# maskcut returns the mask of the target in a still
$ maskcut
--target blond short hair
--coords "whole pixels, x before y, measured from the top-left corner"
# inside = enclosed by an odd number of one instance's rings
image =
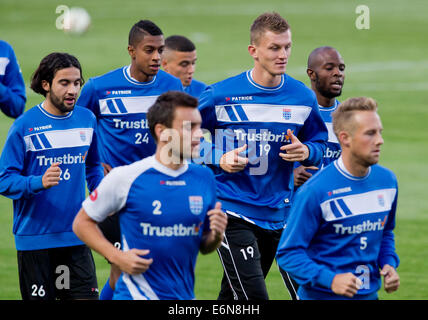
[[[275,33],[282,33],[288,30],[290,27],[287,21],[283,18],[278,13],[274,12],[268,12],[260,15],[256,19],[251,26],[250,31],[250,44],[257,44],[262,34],[267,31],[271,31]]]
[[[370,111],[377,112],[377,102],[373,98],[367,97],[353,97],[355,98],[350,98],[341,103],[338,107],[332,114],[332,120],[334,133],[339,137],[339,132],[343,131],[347,131],[352,133],[354,129],[351,120],[356,112],[361,111]]]

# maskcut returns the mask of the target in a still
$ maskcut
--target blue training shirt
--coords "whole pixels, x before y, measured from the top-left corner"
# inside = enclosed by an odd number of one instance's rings
[[[192,96],[196,98],[199,98],[203,91],[206,89],[207,85],[204,83],[200,81],[193,79],[192,80],[189,86],[184,87],[184,92],[185,92]]]
[[[209,86],[200,97],[200,110],[203,120],[202,127],[208,130],[214,145],[201,144],[204,162],[211,166],[216,176],[218,197],[222,200],[223,206],[228,213],[244,219],[266,229],[278,229],[283,227],[290,206],[294,188],[293,175],[293,162],[284,161],[279,155],[280,147],[291,142],[286,130],[291,129],[301,142],[307,145],[310,151],[308,159],[302,162],[303,165],[317,165],[321,163],[328,134],[319,110],[315,94],[301,82],[283,74],[281,82],[277,87],[264,87],[254,83],[250,70],[233,77]],[[243,171],[235,173],[228,173],[219,168],[219,160],[223,154],[245,144],[248,146],[244,156],[249,157],[249,163]]]
[[[325,151],[321,167],[320,169],[325,167],[340,157],[341,153],[341,148],[338,140],[333,130],[332,119],[332,114],[337,108],[340,103],[338,100],[335,100],[335,104],[330,107],[325,107],[319,106],[320,114],[323,119],[328,131],[328,136],[327,147]]]
[[[177,170],[168,169],[152,156],[129,165],[115,168],[107,175],[96,190],[83,202],[83,206],[89,217],[98,222],[102,221],[112,213],[119,214],[120,228],[122,236],[122,247],[124,251],[134,248],[150,250],[150,254],[142,258],[153,258],[153,263],[146,272],[136,275],[122,274],[116,284],[114,298],[120,300],[136,299],[187,300],[194,299],[194,269],[203,231],[209,230],[207,211],[214,208],[216,200],[215,179],[210,169],[194,164],[186,164]]]
[[[170,90],[183,91],[181,80],[161,70],[148,82],[139,82],[132,78],[129,71],[130,67],[126,66],[89,80],[82,89],[78,104],[88,108],[97,116],[98,126],[99,146],[101,161],[114,167],[128,164],[149,156],[155,152],[156,148],[155,142],[149,131],[146,114],[159,95]]]
[[[327,146],[323,158],[321,165],[319,170],[315,170],[307,169],[308,172],[314,174],[334,161],[340,157],[341,153],[341,149],[340,144],[334,132],[332,122],[332,114],[337,108],[340,102],[336,99],[334,105],[330,107],[319,106],[320,113],[322,118],[323,119],[328,131],[328,137]],[[296,162],[294,167],[299,167],[300,163]]]
[[[67,116],[55,116],[45,111],[40,103],[26,112],[16,120],[10,128],[0,160],[0,194],[13,199],[13,209],[14,213],[13,230],[17,250],[34,250],[79,245],[83,244],[72,231],[72,223],[85,197],[85,179],[87,180],[89,190],[94,190],[103,177],[103,170],[100,164],[96,143],[96,120],[93,114],[87,109],[77,106]],[[45,190],[42,183],[42,177],[46,170],[55,162],[59,162],[62,170],[60,184]]]
[[[7,42],[0,40],[0,108],[8,117],[16,118],[24,112],[26,100],[25,83],[13,49]]]
[[[399,259],[395,251],[394,230],[398,190],[396,177],[391,171],[379,165],[371,166],[367,175],[363,177],[355,177],[349,174],[343,164],[342,158],[339,158],[304,184],[296,194],[295,202],[278,246],[277,263],[300,284],[298,294],[301,299],[343,299],[347,297],[336,295],[331,289],[331,283],[336,274],[350,272],[359,277],[363,284],[353,299],[376,299],[381,283],[380,270],[386,263],[395,268],[399,266]]]

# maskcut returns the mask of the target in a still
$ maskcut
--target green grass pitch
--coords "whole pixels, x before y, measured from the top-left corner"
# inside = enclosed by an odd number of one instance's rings
[[[287,71],[292,76],[308,84],[305,67],[307,57],[311,50],[322,45],[331,45],[340,51],[347,65],[345,85],[341,100],[353,96],[369,95],[378,101],[384,128],[384,143],[380,163],[395,171],[399,181],[399,201],[397,214],[396,241],[401,264],[398,270],[401,277],[401,287],[397,292],[390,295],[380,291],[380,299],[428,299],[428,276],[424,275],[428,267],[428,203],[427,199],[428,179],[428,107],[428,82],[425,77],[428,70],[427,43],[428,18],[425,0],[393,1],[385,0],[348,1],[334,0],[323,1],[273,0],[258,1],[238,0],[199,1],[195,0],[159,0],[155,2],[132,0],[124,2],[109,0],[76,1],[64,2],[51,0],[47,1],[2,0],[0,4],[0,37],[13,45],[27,85],[27,109],[38,103],[43,99],[29,89],[29,78],[43,57],[53,51],[68,52],[77,56],[82,64],[85,79],[130,63],[126,49],[128,32],[133,23],[141,19],[151,19],[161,27],[165,35],[178,34],[186,35],[196,43],[198,51],[198,62],[195,78],[208,83],[213,83],[252,67],[252,61],[246,50],[249,40],[249,25],[262,12],[275,10],[287,18],[292,27],[293,47]],[[0,196],[0,299],[20,299],[15,248],[12,233],[12,201]],[[195,292],[197,299],[216,299],[222,273],[217,254],[198,257]],[[55,9],[60,4],[86,7],[92,18],[92,24],[88,32],[81,36],[66,35],[55,27],[57,16]],[[266,280],[271,299],[289,299],[275,263]],[[360,30],[356,27],[356,7],[363,4],[370,9],[370,29]],[[99,286],[103,287],[110,267],[99,254],[95,254]],[[0,113],[0,145],[2,146],[12,120]]]

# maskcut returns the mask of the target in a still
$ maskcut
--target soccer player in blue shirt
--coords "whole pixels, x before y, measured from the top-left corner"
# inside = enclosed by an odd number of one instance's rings
[[[218,196],[229,218],[224,242],[218,251],[223,266],[224,272],[219,299],[268,299],[265,278],[274,259],[278,242],[291,205],[294,187],[293,174],[294,162],[299,161],[305,166],[317,165],[321,162],[327,138],[327,131],[319,111],[315,94],[302,83],[285,74],[286,67],[291,50],[291,32],[287,21],[276,13],[263,13],[251,25],[251,41],[248,50],[254,61],[254,68],[208,87],[200,97],[200,109],[203,120],[202,127],[210,132],[213,143],[211,149],[204,147],[202,153],[206,164],[210,165],[216,175]]]
[[[282,235],[277,254],[277,261],[300,285],[298,292],[300,299],[377,299],[377,293],[381,285],[381,277],[384,276],[384,289],[389,293],[398,289],[400,282],[396,269],[399,264],[399,259],[395,251],[394,229],[398,194],[397,180],[393,172],[377,164],[380,156],[380,149],[383,142],[381,121],[377,111],[377,104],[373,99],[364,97],[348,99],[341,104],[333,114],[333,128],[342,148],[341,157],[325,168],[299,188],[285,231]]]
[[[153,154],[156,148],[155,142],[150,134],[146,116],[147,111],[159,95],[169,90],[183,90],[180,80],[160,69],[161,65],[161,58],[164,48],[164,38],[161,29],[150,20],[141,20],[134,24],[129,33],[128,42],[128,52],[131,58],[131,64],[90,79],[83,88],[78,104],[88,108],[97,116],[98,125],[99,147],[105,174],[115,167],[129,164]],[[112,216],[99,225],[110,241],[120,247],[120,233],[117,216]],[[112,295],[115,283],[121,271],[112,264],[110,276],[99,297],[108,300]]]
[[[326,125],[328,132],[328,137],[327,148],[320,168],[312,167],[297,166],[294,170],[294,181],[295,187],[299,187],[306,181],[319,169],[321,169],[340,157],[341,150],[340,145],[333,131],[331,115],[336,109],[339,103],[337,97],[341,95],[345,77],[345,65],[343,59],[337,50],[329,46],[325,46],[314,49],[308,57],[308,61],[307,74],[311,82],[311,86],[316,95],[322,117]]]
[[[16,58],[15,54],[11,45],[0,39],[0,108],[4,114],[12,118],[16,118],[23,113],[25,106],[26,99],[25,86],[21,71]]]
[[[343,85],[345,76],[345,65],[341,56],[337,50],[329,46],[325,46],[314,49],[310,54],[308,58],[307,73],[310,79],[312,89],[316,95],[320,112],[328,131],[328,137],[327,146],[320,168],[314,166],[306,167],[297,162],[293,171],[295,190],[309,179],[315,173],[340,157],[341,149],[336,136],[333,131],[331,115],[336,109],[340,102],[336,98],[341,95]],[[289,288],[290,292],[297,293],[298,284],[290,278],[289,284],[292,284]],[[280,273],[285,277],[290,276],[279,266]]]
[[[21,294],[24,300],[33,299],[52,300],[57,298],[64,299],[98,299],[98,292],[94,261],[90,249],[72,232],[72,222],[85,197],[85,179],[91,192],[103,178],[103,171],[99,158],[96,141],[96,120],[91,111],[75,105],[83,79],[80,63],[75,57],[65,53],[53,53],[43,58],[38,68],[32,76],[31,87],[35,92],[45,96],[45,101],[27,111],[14,122],[8,134],[0,160],[0,194],[13,199],[14,214],[13,229],[18,256],[18,263]]]
[[[199,154],[199,145],[202,134],[200,113],[197,108],[197,99],[183,92],[171,91],[161,95],[149,110],[147,116],[151,133],[157,141],[156,153],[152,156],[129,165],[115,168],[107,175],[96,190],[83,203],[82,207],[73,224],[73,229],[81,239],[116,265],[123,271],[116,285],[113,299],[123,300],[134,299],[150,300],[154,299],[187,300],[194,299],[194,269],[198,252],[210,253],[220,246],[227,223],[227,217],[221,210],[221,203],[216,201],[216,191],[214,175],[209,169],[199,165],[188,163],[187,159]],[[97,224],[111,214],[119,215],[123,251],[117,250],[103,235],[97,228]]]
[[[197,98],[199,97],[206,87],[204,83],[193,78],[196,67],[197,54],[195,44],[189,39],[180,35],[173,35],[165,39],[165,49],[162,58],[162,66],[165,71],[177,77],[181,80],[185,92]]]

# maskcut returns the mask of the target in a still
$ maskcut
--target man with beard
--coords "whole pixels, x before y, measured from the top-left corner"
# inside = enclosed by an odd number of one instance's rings
[[[8,134],[0,160],[0,194],[13,199],[14,211],[13,231],[17,250],[19,275],[21,295],[24,300],[85,299],[98,299],[98,293],[94,262],[90,249],[72,232],[72,222],[85,196],[85,178],[90,190],[94,190],[103,177],[103,171],[99,159],[96,141],[96,118],[89,110],[75,105],[83,80],[80,63],[75,57],[65,53],[51,53],[43,59],[32,77],[31,87],[35,92],[45,96],[45,100],[26,112],[14,122]]]
[[[302,299],[377,299],[377,293],[382,284],[381,277],[384,277],[384,287],[387,294],[396,291],[401,283],[396,269],[400,263],[395,249],[394,230],[398,191],[397,180],[392,171],[377,164],[379,160],[381,146],[383,142],[382,133],[383,127],[377,111],[377,104],[372,98],[360,97],[345,100],[333,114],[333,128],[342,148],[342,156],[312,178],[300,188],[296,194],[287,226],[282,235],[278,246],[277,259],[279,265],[299,283],[298,295]]]
[[[345,76],[345,64],[339,52],[335,49],[329,46],[325,46],[314,49],[308,57],[308,62],[307,73],[311,81],[311,86],[316,95],[320,112],[328,131],[328,138],[327,145],[320,168],[313,166],[304,166],[297,162],[293,171],[294,181],[294,186],[296,189],[301,186],[318,171],[340,157],[341,151],[340,145],[333,131],[332,120],[331,114],[337,109],[339,102],[336,98],[341,95],[343,85]],[[294,290],[289,290],[289,292],[297,292],[298,285],[292,278],[285,284],[290,288],[289,283]],[[279,265],[279,270],[285,280],[289,275]]]
[[[311,81],[311,86],[316,95],[321,115],[326,125],[328,132],[328,141],[322,164],[321,169],[340,157],[341,151],[340,145],[333,131],[331,115],[337,108],[339,101],[335,98],[341,95],[345,76],[345,64],[339,52],[335,49],[329,46],[325,46],[314,49],[309,56],[308,61],[307,73]],[[295,187],[299,187],[313,175],[319,168],[314,166],[308,167],[298,165],[294,170],[294,183]]]

